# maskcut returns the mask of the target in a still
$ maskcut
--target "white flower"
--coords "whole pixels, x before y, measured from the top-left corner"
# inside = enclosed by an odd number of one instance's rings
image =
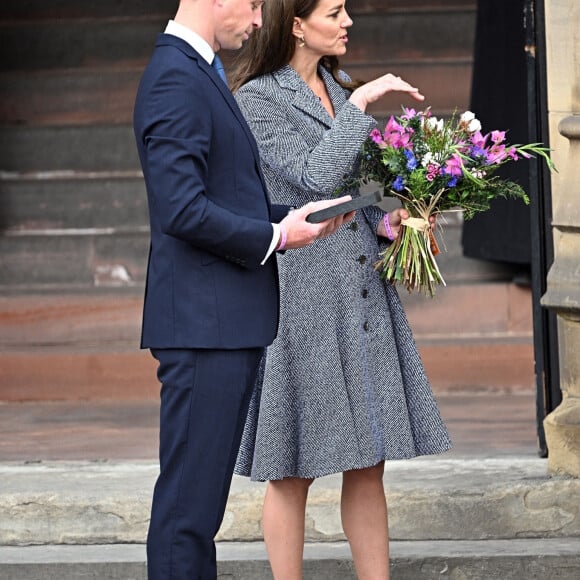
[[[475,119],[475,115],[473,112],[469,111],[465,111],[460,117],[460,121],[467,124],[471,121]]]
[[[437,119],[437,117],[432,116],[434,117],[429,117],[426,121],[426,125],[430,130],[435,131],[442,132],[444,123],[443,119]]]
[[[467,129],[470,133],[474,133],[479,131],[482,129],[482,125],[478,119],[474,118],[469,123],[467,127]]]
[[[460,117],[460,123],[466,128],[468,132],[473,133],[481,130],[482,126],[479,120],[476,118],[474,113],[470,111],[465,111]]]
[[[423,157],[421,161],[422,166],[425,167],[431,163],[433,156],[431,152],[429,150]]]

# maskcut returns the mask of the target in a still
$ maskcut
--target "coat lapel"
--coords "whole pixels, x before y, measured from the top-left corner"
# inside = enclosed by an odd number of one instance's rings
[[[294,93],[292,101],[293,106],[317,120],[327,127],[331,127],[333,120],[324,107],[308,86],[290,65],[287,65],[282,68],[273,74],[280,86]],[[326,86],[336,114],[342,107],[346,100],[345,90],[335,82],[331,74],[323,67],[319,65],[319,71]]]

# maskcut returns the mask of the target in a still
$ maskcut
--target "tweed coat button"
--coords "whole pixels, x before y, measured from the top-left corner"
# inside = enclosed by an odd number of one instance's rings
[[[349,226],[352,231],[357,231],[358,229],[358,223],[356,222],[351,222],[350,226]]]
[[[363,298],[367,298],[368,296],[368,291],[367,289],[363,289],[361,293]]]
[[[362,255],[357,259],[361,265],[365,264],[366,262],[366,256],[364,255]]]
[[[368,331],[369,329],[369,322],[367,321],[365,321],[363,327],[365,331]]]

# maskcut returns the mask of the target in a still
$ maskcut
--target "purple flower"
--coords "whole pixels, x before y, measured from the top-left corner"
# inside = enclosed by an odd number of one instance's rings
[[[393,183],[393,189],[398,192],[400,192],[404,189],[404,185],[405,185],[403,177],[399,175],[397,177]]]
[[[471,148],[470,153],[470,157],[474,159],[481,158],[487,158],[487,151],[483,148],[479,146],[475,145]]]
[[[453,188],[454,187],[457,185],[458,180],[457,176],[453,175],[448,181],[447,183],[447,187]]]

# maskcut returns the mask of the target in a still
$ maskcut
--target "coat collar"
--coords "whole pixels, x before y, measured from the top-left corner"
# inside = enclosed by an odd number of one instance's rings
[[[329,127],[333,124],[333,120],[319,100],[300,76],[290,65],[286,65],[272,74],[281,87],[293,92],[294,96],[292,105],[318,120]],[[334,79],[329,71],[319,64],[318,71],[325,84],[334,108],[336,114],[346,102],[346,95],[345,91]]]

